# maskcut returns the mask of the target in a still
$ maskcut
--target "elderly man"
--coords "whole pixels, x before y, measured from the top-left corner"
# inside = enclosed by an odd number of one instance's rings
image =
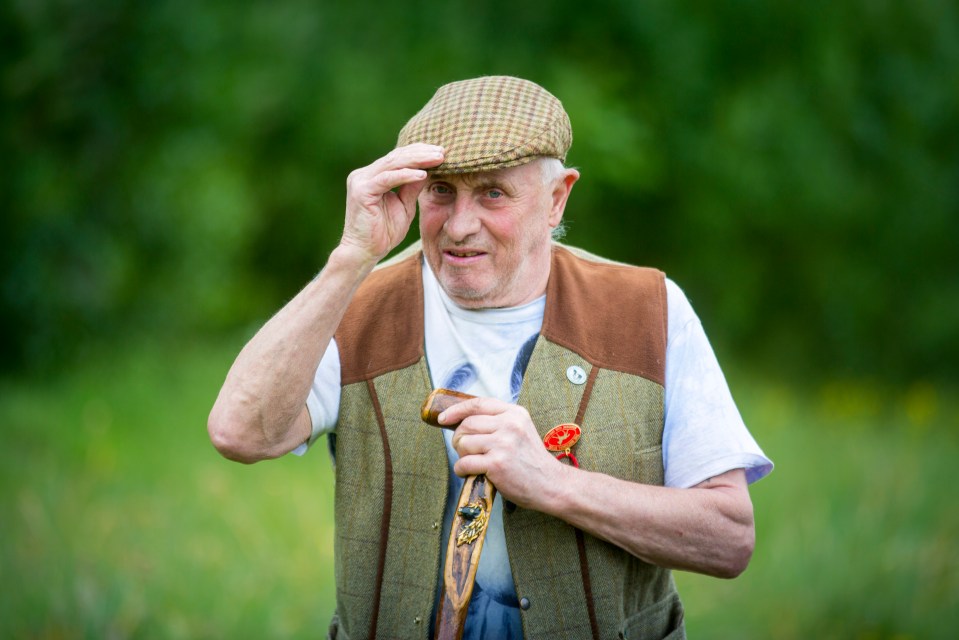
[[[569,120],[559,100],[534,83],[512,77],[486,77],[444,85],[402,131],[394,151],[348,176],[344,234],[320,273],[258,332],[234,362],[211,414],[208,428],[214,445],[227,457],[248,463],[305,449],[326,432],[336,461],[336,608],[331,637],[426,637],[431,633],[440,591],[447,538],[464,475],[484,474],[497,488],[463,637],[470,638],[683,638],[683,611],[669,571],[674,568],[731,578],[743,572],[752,554],[755,528],[747,485],[773,468],[744,426],[697,318],[679,288],[658,271],[613,263],[552,241],[579,172],[563,165],[572,137]],[[438,418],[456,431],[432,429],[420,423],[419,407],[431,388],[452,388],[478,397],[453,406]],[[544,435],[559,424],[578,425],[580,441],[558,454],[544,447]],[[377,264],[406,238],[419,205],[420,241],[384,265]]]

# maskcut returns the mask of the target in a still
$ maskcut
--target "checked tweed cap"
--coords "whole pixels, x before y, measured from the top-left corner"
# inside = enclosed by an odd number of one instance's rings
[[[489,171],[525,164],[537,157],[553,157],[565,162],[566,154],[572,142],[572,131],[568,116],[559,100],[537,84],[523,79],[506,76],[490,76],[450,83],[439,88],[429,102],[404,126],[399,135],[397,147],[419,142],[442,146],[446,151],[445,162],[429,172],[435,175],[456,174]]]

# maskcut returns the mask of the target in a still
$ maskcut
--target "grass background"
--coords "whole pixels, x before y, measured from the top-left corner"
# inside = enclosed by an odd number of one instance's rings
[[[53,378],[12,378],[0,383],[0,572],[4,585],[0,603],[0,638],[320,638],[333,609],[332,560],[332,473],[325,451],[245,467],[219,458],[206,439],[205,417],[241,341],[220,344],[160,343],[93,355]],[[959,410],[951,390],[924,383],[894,389],[868,382],[834,381],[804,388],[730,370],[729,379],[747,423],[778,469],[752,488],[759,539],[750,569],[734,582],[676,573],[688,611],[687,628],[693,638],[952,638],[959,629],[959,511],[952,482],[959,455]]]

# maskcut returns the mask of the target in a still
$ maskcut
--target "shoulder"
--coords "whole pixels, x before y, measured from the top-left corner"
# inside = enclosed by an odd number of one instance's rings
[[[636,291],[635,285],[641,286],[641,295],[648,301],[654,300],[662,304],[661,308],[657,308],[657,314],[661,311],[664,315],[669,339],[686,329],[690,323],[698,323],[699,319],[683,289],[663,272],[656,268],[636,266],[602,257],[577,247],[554,243],[556,248],[564,251],[587,264],[596,265],[596,269],[590,270],[601,277],[609,279],[613,286],[631,285],[622,292]]]
[[[578,247],[554,241],[553,245],[554,253],[566,253],[585,262],[613,267],[619,267],[628,269],[661,273],[659,270],[648,267],[637,266],[632,264],[614,260],[607,258]]]
[[[552,269],[558,270],[560,277],[572,277],[581,282],[602,287],[607,282],[611,286],[628,285],[629,290],[621,292],[630,295],[652,296],[665,302],[665,274],[658,269],[633,265],[605,258],[577,247],[554,243],[553,252]]]
[[[663,384],[667,323],[667,298],[664,273],[656,269],[634,266],[606,259],[577,248],[555,243],[547,292],[547,309],[543,327],[544,336],[557,343],[573,349],[598,366],[642,376]]]
[[[414,363],[422,356],[423,310],[423,298],[421,254],[417,243],[376,268],[358,289],[336,331],[335,338],[340,351],[343,384],[372,378],[383,373]]]
[[[389,313],[407,308],[411,300],[422,300],[422,256],[420,243],[417,241],[393,257],[377,265],[358,289],[341,324],[341,329],[344,325],[348,328],[367,319],[374,308],[382,309],[381,313]]]
[[[419,258],[422,251],[422,240],[417,240],[393,256],[379,264],[375,269],[374,272],[396,265],[412,258]]]
[[[688,330],[691,326],[700,325],[699,318],[687,296],[681,287],[667,276],[665,282],[668,316],[668,334],[669,342],[672,343],[675,337]]]

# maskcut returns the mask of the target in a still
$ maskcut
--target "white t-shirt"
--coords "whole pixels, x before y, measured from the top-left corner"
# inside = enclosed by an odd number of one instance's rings
[[[687,488],[732,469],[743,468],[750,483],[771,472],[773,466],[747,430],[731,396],[727,384],[699,320],[679,286],[666,279],[668,332],[666,359],[663,459],[666,486]],[[514,403],[518,397],[525,369],[542,324],[546,301],[545,295],[521,307],[474,311],[462,309],[449,299],[424,261],[423,267],[425,351],[433,385]],[[509,566],[502,523],[502,501],[497,495],[490,518],[464,637],[522,638],[517,601]],[[335,342],[331,342],[320,364],[307,401],[313,426],[310,443],[336,426],[340,394],[340,362]],[[443,540],[447,538],[463,480],[451,472]],[[450,469],[458,457],[451,445],[452,431],[444,430]],[[294,451],[301,455],[307,444]]]

